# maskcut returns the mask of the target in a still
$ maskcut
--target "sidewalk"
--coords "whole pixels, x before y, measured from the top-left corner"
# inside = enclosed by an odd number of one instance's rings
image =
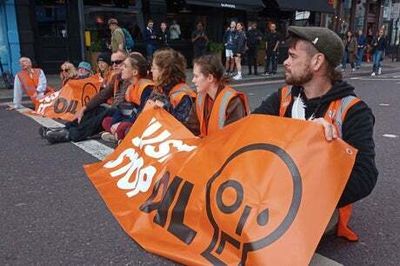
[[[243,80],[237,81],[231,79],[230,84],[234,86],[236,84],[246,83],[253,82],[258,82],[284,79],[284,70],[282,65],[278,65],[278,70],[276,75],[265,76],[261,74],[257,75],[246,75],[248,68],[246,64],[242,69]],[[371,74],[372,70],[372,63],[364,63],[361,68],[355,71],[356,72],[351,72],[350,66],[348,65],[344,74],[344,79],[347,79],[353,76],[367,76]],[[400,71],[400,62],[392,62],[388,59],[383,62],[383,74],[391,73],[395,71]],[[13,91],[5,89],[0,89],[0,102],[5,102],[12,101],[13,97]],[[48,85],[56,88],[60,85],[59,75],[47,75]],[[191,81],[193,76],[192,69],[187,69],[186,73],[188,85],[193,83]],[[263,71],[265,66],[259,66],[259,70]]]

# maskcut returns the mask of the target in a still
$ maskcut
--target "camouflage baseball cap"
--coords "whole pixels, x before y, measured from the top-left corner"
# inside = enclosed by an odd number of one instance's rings
[[[342,41],[338,35],[330,29],[323,27],[308,27],[290,26],[288,29],[289,34],[304,40],[311,42],[316,49],[324,55],[331,66],[336,67],[341,63],[343,55],[344,50],[344,46]]]

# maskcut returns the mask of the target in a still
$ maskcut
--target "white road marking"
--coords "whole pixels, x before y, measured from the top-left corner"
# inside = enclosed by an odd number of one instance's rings
[[[400,136],[393,134],[384,134],[381,136],[385,137],[390,138],[397,138]]]
[[[108,155],[110,154],[115,150],[95,140],[84,140],[86,141],[75,142],[71,142],[71,143],[93,156],[100,160],[102,160]],[[27,108],[23,108],[21,109],[17,109],[17,111],[31,118],[41,125],[47,127],[61,127],[64,125],[52,119],[36,115],[33,115],[26,112],[32,111],[33,110]]]
[[[390,104],[384,103],[380,103],[379,106],[390,106]]]
[[[400,79],[386,78],[377,78],[372,77],[368,78],[360,78],[357,80],[370,81],[400,81]]]
[[[74,142],[70,142],[80,148],[86,152],[100,160],[102,160],[108,155],[115,150],[97,141],[93,140],[85,140],[87,141]],[[41,125],[47,127],[59,127],[64,125],[52,119],[40,116],[33,115],[28,113],[26,113],[32,110],[27,108],[23,108],[21,109],[17,109],[18,112],[31,118]],[[342,265],[333,260],[332,260],[317,253],[315,253],[310,262],[309,266],[338,266]],[[11,105],[8,102],[7,105]]]
[[[237,87],[254,86],[268,84],[277,84],[282,83],[284,82],[283,78],[282,80],[278,80],[264,81],[254,82],[246,83],[236,84],[232,84],[232,87],[237,88]]]

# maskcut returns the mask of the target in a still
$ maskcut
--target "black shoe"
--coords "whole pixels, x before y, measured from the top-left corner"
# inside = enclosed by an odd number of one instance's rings
[[[66,142],[70,141],[69,136],[69,130],[65,128],[62,128],[64,129],[54,131],[48,130],[45,136],[45,137],[47,141],[51,144],[62,142]]]
[[[52,131],[59,131],[65,128],[63,127],[58,127],[52,128],[41,126],[39,129],[39,134],[42,138],[46,138],[46,136],[47,132]]]

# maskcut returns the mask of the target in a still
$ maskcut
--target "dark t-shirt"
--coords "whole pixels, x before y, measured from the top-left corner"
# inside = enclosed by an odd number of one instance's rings
[[[267,48],[267,52],[272,52],[274,47],[275,47],[276,43],[280,41],[280,36],[278,32],[273,32],[275,33],[269,32],[266,35]]]
[[[193,46],[196,47],[200,47],[202,48],[206,46],[207,44],[206,33],[203,31],[194,30],[192,34],[192,39],[196,37],[197,36],[204,36],[197,39],[193,42]]]

